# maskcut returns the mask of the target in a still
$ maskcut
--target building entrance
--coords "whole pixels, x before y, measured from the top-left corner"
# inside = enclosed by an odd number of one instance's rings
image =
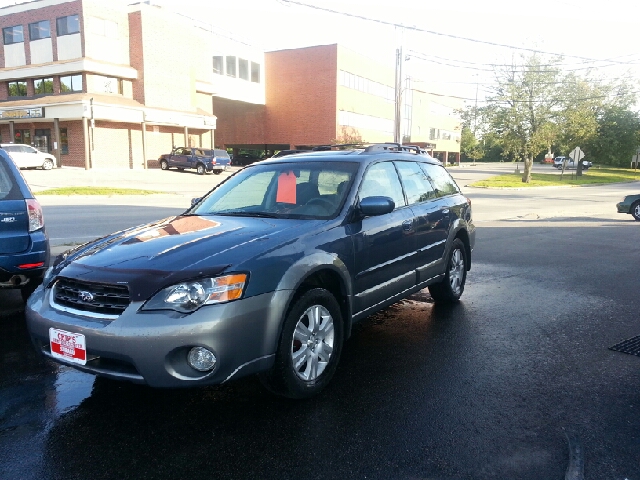
[[[35,129],[34,141],[33,146],[40,151],[46,153],[51,153],[51,129]]]

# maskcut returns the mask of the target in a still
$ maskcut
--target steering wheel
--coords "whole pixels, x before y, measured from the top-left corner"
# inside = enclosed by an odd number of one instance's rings
[[[305,205],[306,206],[310,206],[314,204],[317,204],[322,207],[329,211],[330,211],[334,210],[335,206],[332,202],[326,199],[319,197],[315,197],[308,201]]]

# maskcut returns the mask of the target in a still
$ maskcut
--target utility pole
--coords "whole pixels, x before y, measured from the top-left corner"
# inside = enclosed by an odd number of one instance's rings
[[[402,143],[402,133],[401,129],[402,115],[402,64],[403,60],[402,47],[401,45],[396,51],[395,87],[395,107],[394,130],[394,142],[400,144]]]

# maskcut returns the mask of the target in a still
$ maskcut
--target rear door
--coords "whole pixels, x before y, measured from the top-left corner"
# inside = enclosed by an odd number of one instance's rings
[[[3,148],[9,155],[16,165],[20,168],[27,168],[28,166],[24,160],[24,153],[22,150],[21,145],[17,144],[13,145],[7,145]]]
[[[0,158],[0,254],[10,254],[22,252],[29,248],[30,240],[28,231],[29,225],[26,204],[18,185],[13,177],[13,173],[7,166],[4,158]]]
[[[409,207],[413,211],[417,253],[414,266],[418,273],[418,283],[425,281],[440,273],[440,268],[436,264],[443,254],[446,242],[446,229],[449,222],[448,217],[442,212],[443,206],[436,191],[425,172],[417,162],[403,161],[394,163],[400,175]]]
[[[23,162],[27,168],[39,167],[42,165],[43,161],[41,157],[41,152],[34,148],[30,146],[26,145],[20,145],[19,147],[22,153]]]

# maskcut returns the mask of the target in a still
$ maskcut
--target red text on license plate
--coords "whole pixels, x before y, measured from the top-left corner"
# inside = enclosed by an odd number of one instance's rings
[[[84,335],[51,328],[50,327],[49,332],[51,353],[53,357],[63,359],[70,362],[86,365],[86,343]]]

